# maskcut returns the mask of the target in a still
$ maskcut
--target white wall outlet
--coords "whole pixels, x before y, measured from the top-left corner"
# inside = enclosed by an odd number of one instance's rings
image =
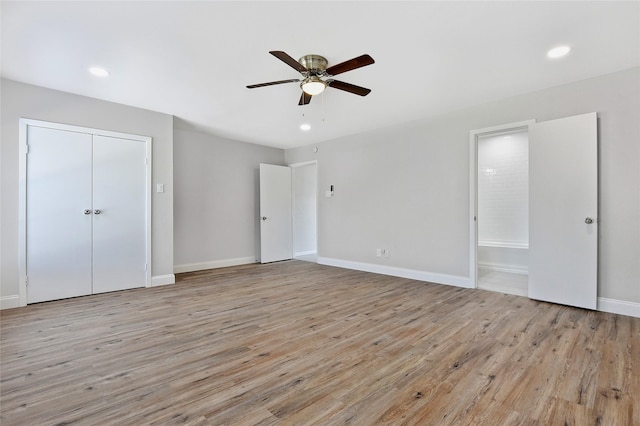
[[[376,248],[376,255],[377,257],[381,257],[382,255],[382,249],[378,248],[377,250]]]
[[[384,249],[384,257],[388,258],[390,257],[390,253],[391,253],[390,249]]]
[[[159,183],[158,185],[157,183],[157,193],[164,193],[164,184]]]

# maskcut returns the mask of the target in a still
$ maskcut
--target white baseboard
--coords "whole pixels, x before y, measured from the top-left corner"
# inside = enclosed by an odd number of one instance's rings
[[[314,255],[317,254],[317,251],[307,251],[303,252],[298,252],[294,253],[294,258],[298,256]]]
[[[11,295],[9,296],[4,296],[0,297],[0,310],[20,307],[20,299],[19,295]]]
[[[162,286],[165,285],[174,284],[175,282],[175,275],[173,274],[168,274],[164,275],[152,276],[151,283],[150,287]]]
[[[319,264],[369,272],[405,278],[429,282],[433,283],[450,285],[458,287],[468,288],[472,288],[469,277],[464,277],[409,269],[382,265],[359,262],[323,257],[318,257],[317,262]]]
[[[613,299],[598,297],[597,300],[597,310],[599,311],[623,315],[640,318],[640,303],[631,302]]]
[[[233,266],[256,263],[255,255],[250,257],[248,257],[211,261],[203,262],[186,264],[178,265],[174,265],[174,273],[180,273],[189,272]]]
[[[482,262],[478,262],[478,268],[499,272],[513,273],[518,274],[524,275],[528,275],[528,269],[523,267],[519,267],[511,265],[498,264]]]

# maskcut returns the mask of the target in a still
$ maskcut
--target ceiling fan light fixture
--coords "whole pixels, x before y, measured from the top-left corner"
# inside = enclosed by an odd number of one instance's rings
[[[326,87],[326,83],[316,76],[312,76],[304,79],[300,86],[303,91],[309,95],[314,96],[319,94],[323,92]]]

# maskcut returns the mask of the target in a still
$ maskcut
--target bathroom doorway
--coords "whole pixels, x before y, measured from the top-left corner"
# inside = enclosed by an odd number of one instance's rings
[[[528,287],[529,207],[529,157],[528,122],[472,131],[472,218],[472,276],[477,288],[522,296],[527,296]]]

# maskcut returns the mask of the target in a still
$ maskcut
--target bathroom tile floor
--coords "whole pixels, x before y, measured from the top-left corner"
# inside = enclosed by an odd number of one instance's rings
[[[478,268],[478,288],[490,291],[499,292],[522,296],[526,296],[528,287],[528,275],[495,271],[493,270],[482,268]]]

